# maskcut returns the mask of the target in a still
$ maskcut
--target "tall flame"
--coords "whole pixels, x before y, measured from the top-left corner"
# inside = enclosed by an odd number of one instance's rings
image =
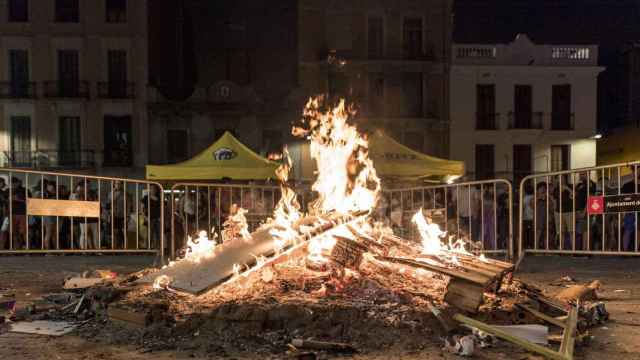
[[[280,253],[297,234],[293,229],[293,224],[301,218],[300,207],[295,191],[288,185],[289,173],[291,169],[292,163],[287,147],[285,145],[282,155],[283,162],[276,170],[276,175],[280,183],[281,193],[281,197],[274,210],[274,216],[273,220],[270,224],[272,225],[270,233],[274,238],[274,244],[276,253]]]
[[[422,239],[423,254],[436,255],[440,254],[443,249],[441,238],[446,233],[441,230],[437,224],[428,222],[423,215],[422,207],[420,210],[413,215],[412,221],[417,227]]]
[[[346,108],[342,99],[337,107],[325,111],[321,111],[322,98],[310,98],[304,110],[303,124],[309,128],[294,127],[293,134],[299,136],[306,136],[310,141],[310,147],[311,157],[316,161],[317,169],[317,178],[312,188],[319,196],[310,206],[314,213],[321,214],[333,211],[344,213],[361,210],[370,210],[374,208],[380,191],[380,182],[371,160],[368,156],[368,142],[357,130],[355,126],[348,124],[348,119],[356,113]]]

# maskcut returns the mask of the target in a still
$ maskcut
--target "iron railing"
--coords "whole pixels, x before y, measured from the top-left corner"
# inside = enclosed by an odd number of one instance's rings
[[[57,168],[78,169],[92,168],[96,166],[95,151],[91,150],[64,151],[58,150],[49,150],[48,149],[33,151],[5,151],[5,166],[17,168],[55,169]]]
[[[543,112],[524,112],[509,112],[508,129],[544,129],[543,118]]]
[[[90,86],[88,81],[78,81],[72,82],[61,80],[55,81],[44,81],[44,96],[50,98],[90,98]]]
[[[476,130],[499,130],[499,121],[500,113],[476,113]]]
[[[575,117],[574,113],[569,113],[551,112],[551,130],[575,130]]]
[[[130,99],[135,98],[135,82],[98,82],[98,98],[124,99]]]
[[[0,82],[0,98],[33,99],[37,97],[37,86],[35,82]]]

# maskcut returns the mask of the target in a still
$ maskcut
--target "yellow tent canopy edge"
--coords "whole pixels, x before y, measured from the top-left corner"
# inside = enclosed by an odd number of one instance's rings
[[[265,180],[275,178],[275,171],[279,164],[264,158],[250,149],[227,131],[214,143],[192,158],[175,164],[163,165],[146,165],[146,179],[159,181],[166,180],[176,181],[183,180],[217,180],[227,178],[234,180]]]

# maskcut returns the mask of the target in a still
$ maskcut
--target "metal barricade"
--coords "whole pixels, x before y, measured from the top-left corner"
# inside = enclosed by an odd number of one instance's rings
[[[246,215],[249,231],[254,230],[269,217],[273,216],[273,211],[280,198],[281,192],[279,186],[202,183],[176,183],[171,190],[171,254],[176,255],[176,249],[183,248],[186,244],[188,237],[196,237],[199,231],[206,231],[210,238],[216,234],[221,242],[221,232],[223,224],[229,215],[232,203],[248,211]]]
[[[418,240],[419,236],[416,226],[410,222],[412,217],[421,207],[426,210],[441,209],[444,214],[444,222],[449,235],[453,235],[458,239],[464,239],[474,244],[477,252],[491,254],[504,254],[510,258],[513,254],[513,220],[512,201],[513,197],[511,184],[508,180],[497,179],[491,180],[388,190],[383,190],[376,212],[376,219],[386,221],[393,229],[395,233],[407,238]]]
[[[0,254],[45,253],[160,253],[163,261],[164,237],[164,190],[161,184],[154,182],[121,178],[93,176],[79,174],[0,168]]]
[[[590,197],[597,196],[623,195],[639,193],[638,169],[640,162],[627,163],[531,175],[522,180],[519,187],[519,239],[518,252],[520,257],[526,253],[611,255],[640,255],[638,237],[638,212],[625,212],[590,214],[588,210]],[[625,169],[630,173],[624,176]]]

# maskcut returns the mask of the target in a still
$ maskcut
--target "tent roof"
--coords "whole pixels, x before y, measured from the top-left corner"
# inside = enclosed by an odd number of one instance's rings
[[[378,175],[384,178],[403,178],[409,180],[421,179],[429,177],[441,178],[445,176],[463,176],[465,171],[464,162],[447,160],[427,155],[413,150],[399,143],[379,130],[372,133],[369,138],[369,153]],[[296,179],[314,179],[315,163],[311,158],[308,142],[294,144],[288,148],[294,161],[294,170]]]
[[[464,162],[443,159],[424,154],[414,150],[398,142],[381,131],[377,130],[370,136],[369,143],[370,156],[377,171],[380,176],[385,177],[420,178],[435,176],[463,176],[465,171]]]
[[[202,152],[190,159],[176,164],[164,165],[146,165],[146,178],[150,180],[214,180],[226,178],[237,180],[266,179],[275,178],[275,171],[279,164],[264,158],[254,152],[238,140],[229,132],[225,132],[219,139]]]

